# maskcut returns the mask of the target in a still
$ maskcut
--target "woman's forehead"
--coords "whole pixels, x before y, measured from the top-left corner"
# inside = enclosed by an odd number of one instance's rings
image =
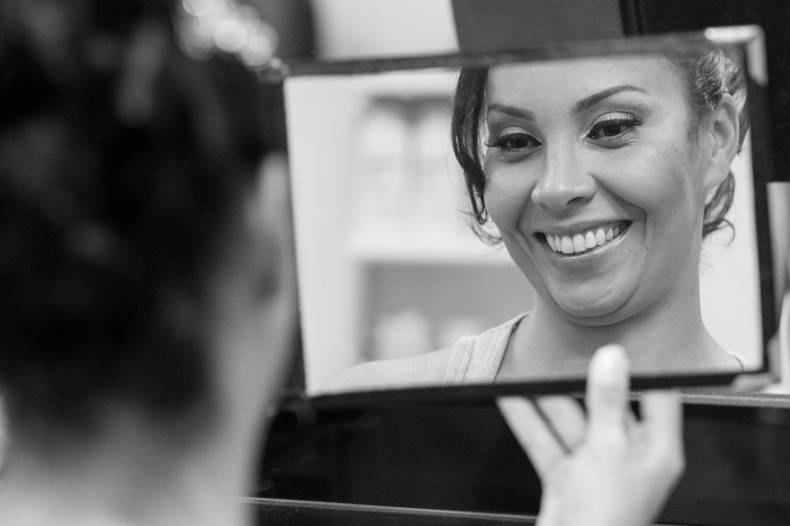
[[[486,89],[486,102],[526,106],[545,103],[562,105],[573,104],[590,96],[620,86],[631,86],[649,96],[677,100],[683,93],[683,84],[677,70],[666,57],[655,55],[578,58],[538,62],[508,64],[492,67],[489,73]]]

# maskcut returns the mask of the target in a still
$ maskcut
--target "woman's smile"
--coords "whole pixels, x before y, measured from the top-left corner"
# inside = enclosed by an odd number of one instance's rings
[[[625,220],[621,221],[604,222],[592,227],[571,227],[566,229],[536,233],[534,237],[553,253],[559,254],[565,257],[575,257],[601,251],[604,247],[609,247],[624,235],[633,222]]]
[[[611,295],[623,283],[627,283],[640,267],[646,253],[644,249],[647,244],[643,221],[617,220],[618,221],[599,222],[597,226],[558,228],[555,233],[538,232],[529,237],[520,236],[522,245],[527,242],[522,250],[530,254],[529,258],[537,271],[561,304],[566,306],[574,303],[570,298],[575,295],[574,290],[590,296],[598,301]],[[589,305],[596,301],[586,300]],[[572,289],[563,292],[566,286]]]

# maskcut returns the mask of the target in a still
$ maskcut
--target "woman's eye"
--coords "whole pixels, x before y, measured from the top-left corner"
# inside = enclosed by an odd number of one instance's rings
[[[619,139],[624,138],[638,126],[642,123],[633,115],[626,113],[611,113],[598,118],[593,124],[587,136],[590,139],[600,141],[604,143]]]
[[[522,132],[515,132],[511,133],[505,133],[486,143],[486,147],[493,147],[505,152],[521,152],[530,151],[540,146],[540,142],[533,136]]]

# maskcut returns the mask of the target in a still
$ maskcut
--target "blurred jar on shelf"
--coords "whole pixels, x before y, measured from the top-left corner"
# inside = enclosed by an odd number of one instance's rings
[[[352,180],[354,184],[351,216],[354,229],[374,235],[386,235],[395,228],[402,219],[403,211],[407,208],[408,190],[406,182],[408,176],[409,142],[410,127],[399,105],[377,101],[370,104],[363,112],[360,118],[355,137],[351,137],[352,159]]]

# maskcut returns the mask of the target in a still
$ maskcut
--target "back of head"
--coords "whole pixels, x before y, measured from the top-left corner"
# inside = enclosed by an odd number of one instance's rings
[[[13,433],[42,438],[57,430],[82,435],[98,426],[97,415],[113,405],[124,404],[168,420],[211,406],[205,335],[199,329],[207,313],[202,308],[215,263],[265,147],[261,133],[262,117],[256,109],[257,87],[253,75],[234,62],[217,57],[203,61],[190,60],[174,43],[171,14],[175,4],[166,0],[10,0],[0,6],[0,67],[3,91],[0,127],[0,350],[0,378]]]

